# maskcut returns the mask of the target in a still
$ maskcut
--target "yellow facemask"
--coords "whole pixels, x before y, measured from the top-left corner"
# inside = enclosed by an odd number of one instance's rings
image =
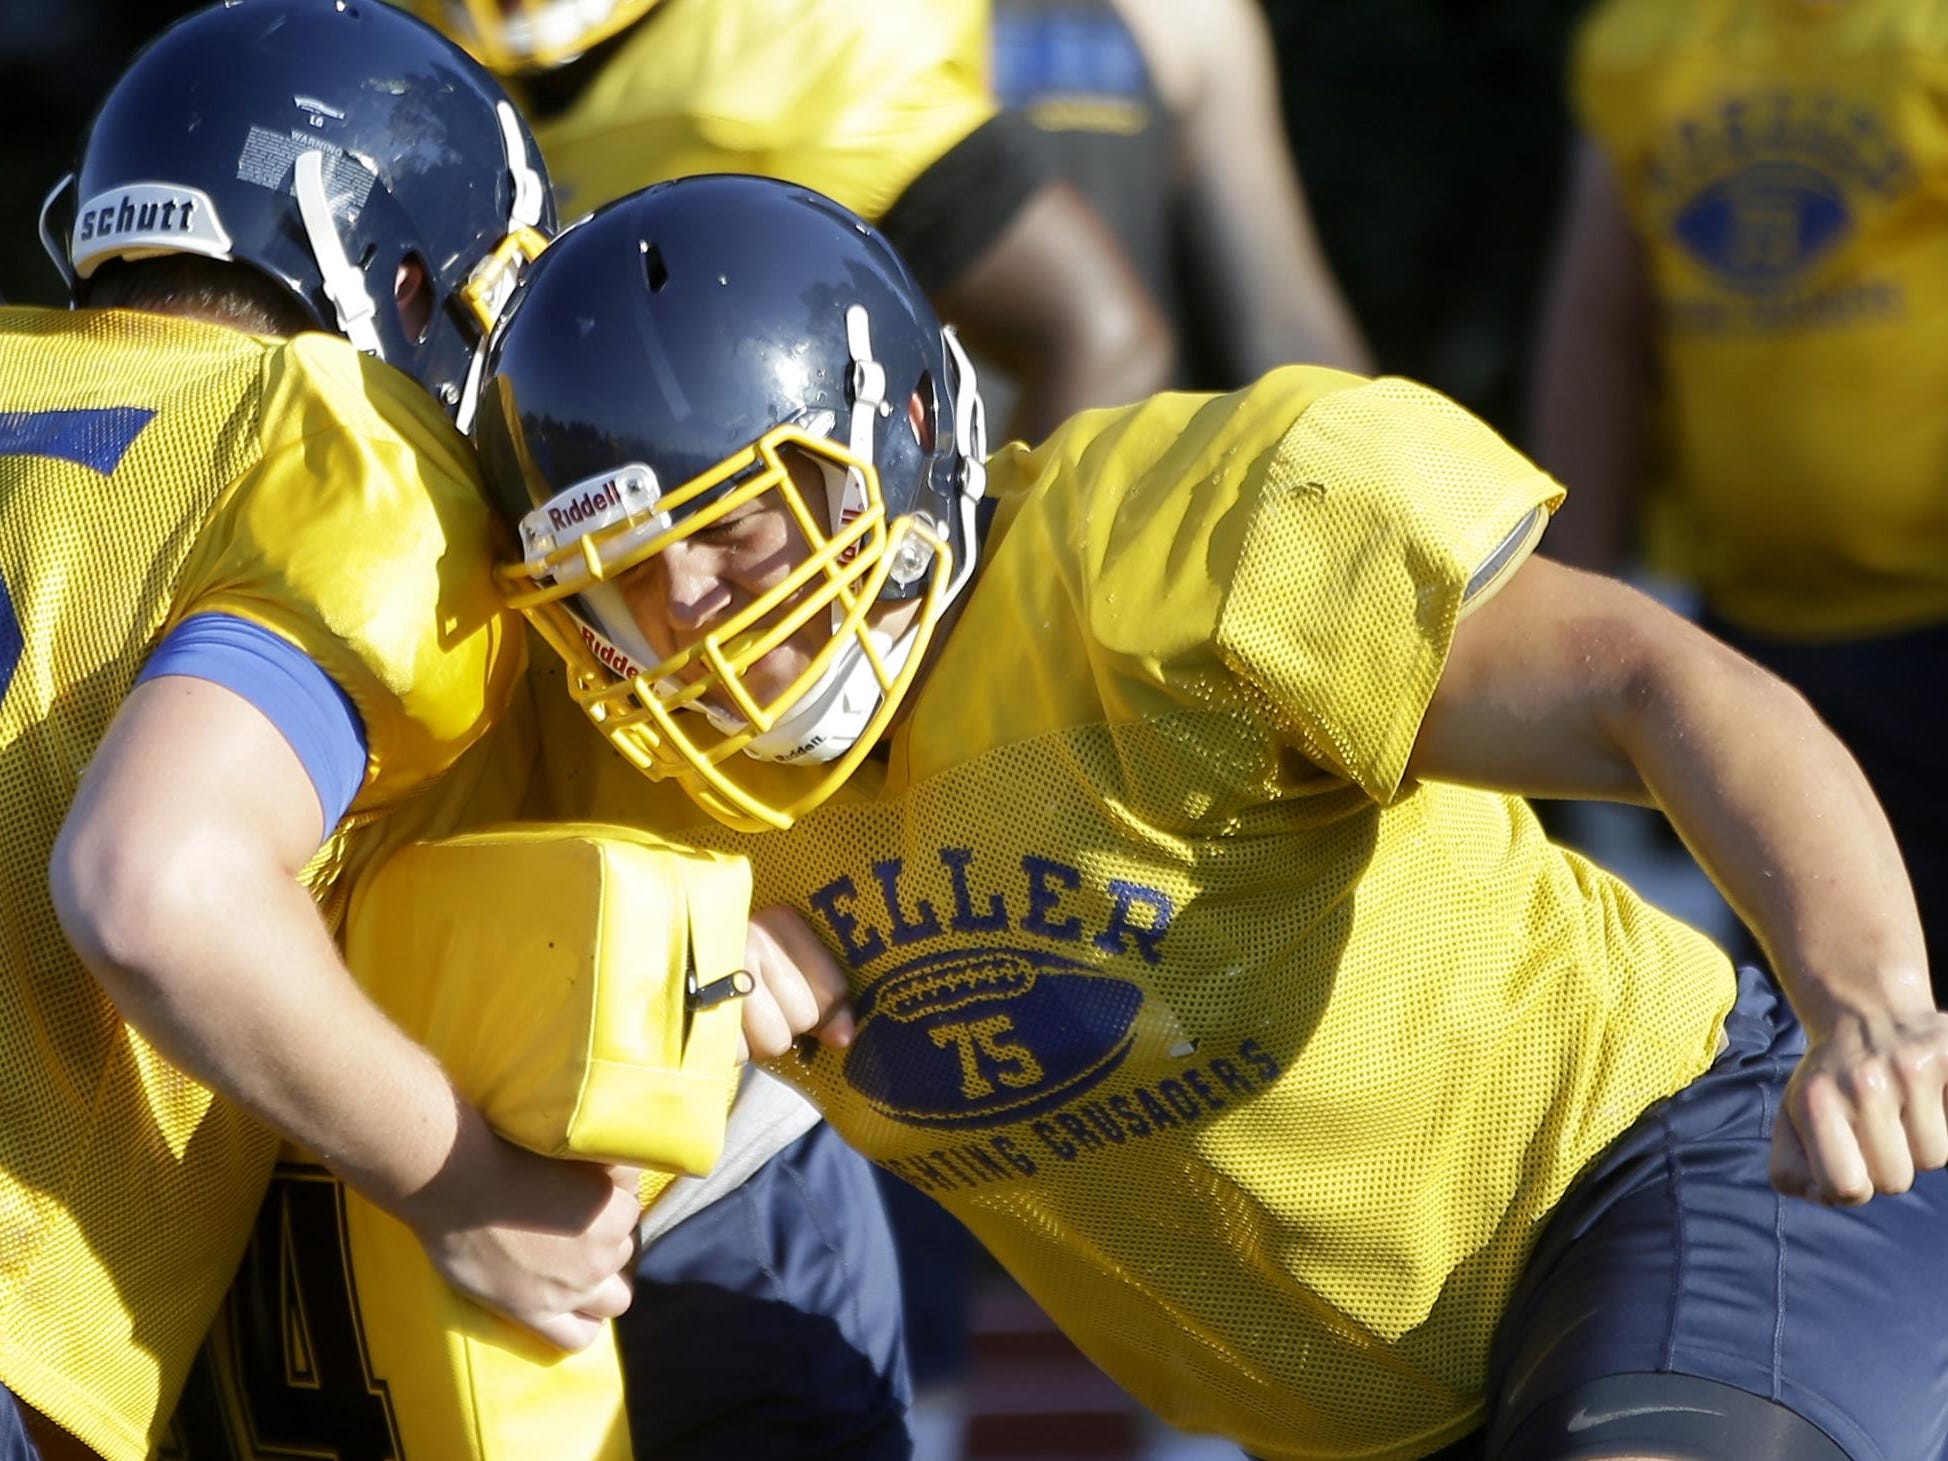
[[[602,507],[600,524],[587,531],[551,531],[543,508],[523,522],[524,561],[500,569],[509,604],[525,613],[568,666],[570,692],[600,732],[634,765],[654,779],[674,778],[708,814],[739,831],[786,827],[832,795],[877,743],[912,683],[948,603],[955,562],[945,536],[920,515],[888,521],[877,471],[842,444],[787,423],[687,483],[659,494],[644,469],[627,467],[571,490]],[[780,582],[690,644],[651,666],[636,663],[569,606],[575,596],[618,577],[764,494],[776,492],[810,548]],[[850,746],[828,762],[785,768],[751,759],[745,752],[841,672],[856,673],[868,670],[878,699]],[[831,531],[794,482],[782,453],[788,448],[863,481],[865,506]],[[745,684],[744,673],[819,615],[829,615],[833,632],[796,679],[766,701]],[[919,612],[896,646],[875,635],[867,621],[889,581],[913,584],[924,576]],[[728,483],[723,496],[688,513],[683,509]]]

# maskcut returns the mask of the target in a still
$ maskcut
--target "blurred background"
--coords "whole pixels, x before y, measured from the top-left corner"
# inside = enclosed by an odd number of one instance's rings
[[[1518,442],[1536,308],[1568,154],[1564,72],[1570,36],[1590,0],[1265,0],[1289,141],[1328,260],[1379,370],[1418,378],[1461,400]],[[35,236],[41,199],[64,172],[96,99],[137,45],[191,5],[167,0],[6,0],[0,45],[0,293],[10,302],[59,303],[59,281]],[[963,1441],[931,1452],[977,1458],[1115,1457],[1167,1461],[1236,1456],[1235,1448],[1166,1434],[1074,1352],[1022,1293],[989,1268],[976,1284]],[[1208,380],[1219,373],[1197,358],[1202,343],[1186,329],[1187,375]],[[1184,321],[1198,318],[1196,281],[1179,279]]]
[[[1587,0],[1269,0],[1265,7],[1276,45],[1291,140],[1326,253],[1382,368],[1435,384],[1507,431],[1516,431],[1525,349],[1564,153],[1563,63],[1567,39]],[[37,245],[35,226],[41,198],[67,168],[76,137],[104,86],[143,39],[192,6],[165,0],[7,0],[0,35],[0,291],[9,301],[56,302],[59,282]]]

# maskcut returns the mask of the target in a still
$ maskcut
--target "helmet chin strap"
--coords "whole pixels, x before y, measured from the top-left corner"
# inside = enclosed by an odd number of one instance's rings
[[[62,178],[44,198],[40,211],[38,230],[43,249],[61,275],[71,295],[77,286],[78,278],[70,258],[69,245],[57,236],[53,224],[64,193],[72,200],[77,191],[75,174],[71,172]]]
[[[791,764],[815,764],[835,760],[855,746],[879,707],[884,693],[863,648],[854,640],[844,645],[821,678],[771,730],[753,739],[742,749],[754,759]],[[918,624],[914,624],[896,642],[868,628],[890,675],[898,676],[918,639]]]
[[[874,433],[879,417],[890,413],[885,367],[872,356],[868,310],[854,303],[845,312],[846,337],[851,361],[848,383],[851,407],[848,429],[848,448],[856,460],[875,464]],[[829,532],[836,535],[865,511],[868,505],[865,475],[856,465],[841,472],[820,461],[826,487]],[[844,608],[836,602],[832,606],[832,629],[837,632],[844,620]]]
[[[744,753],[756,759],[791,764],[827,763],[847,753],[865,732],[884,695],[862,647],[855,640],[843,646],[823,676],[777,725],[745,746]],[[966,552],[946,590],[945,602],[952,602],[971,579],[975,556],[975,511],[985,489],[985,414],[970,360],[951,329],[945,329],[944,344],[955,373],[952,400],[961,465],[960,511]],[[872,463],[874,418],[890,413],[884,367],[872,357],[867,310],[855,304],[846,311],[848,347],[853,360],[851,386],[853,401],[848,444],[854,457]],[[863,475],[854,468],[841,472],[821,461],[835,531],[866,506]],[[898,677],[918,641],[920,627],[916,621],[896,641],[868,628],[890,676]],[[915,560],[904,582],[923,573],[931,553]],[[835,602],[832,627],[839,629],[844,612]]]
[[[943,343],[954,373],[952,400],[955,429],[955,449],[960,459],[958,504],[964,549],[945,592],[945,602],[952,603],[971,580],[979,553],[978,510],[986,493],[988,440],[985,408],[972,362],[951,325],[942,328]]]
[[[334,309],[339,330],[358,350],[384,360],[384,351],[375,325],[376,305],[367,289],[364,274],[350,262],[337,231],[323,180],[325,155],[314,148],[298,155],[294,167],[295,192],[306,237],[320,270],[323,288]]]
[[[545,204],[545,184],[530,162],[517,115],[508,101],[499,101],[495,107],[513,191],[507,226],[508,235],[539,226]],[[470,352],[467,371],[454,406],[455,425],[462,434],[469,434],[478,405],[479,389],[486,359],[490,327],[481,329]],[[518,275],[511,270],[501,278],[499,291],[491,302],[495,321],[503,314]],[[476,266],[476,275],[482,267],[491,267],[491,257]]]
[[[546,185],[529,161],[519,119],[512,105],[504,99],[496,103],[496,113],[502,137],[504,154],[513,188],[513,196],[509,208],[508,231],[539,227],[546,199]]]

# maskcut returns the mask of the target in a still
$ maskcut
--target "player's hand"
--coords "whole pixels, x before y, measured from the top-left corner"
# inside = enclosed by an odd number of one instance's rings
[[[1770,1165],[1772,1183],[1780,1192],[1829,1203],[1855,1205],[1876,1195],[1907,1192],[1916,1174],[1948,1165],[1948,1015],[1932,1009],[1843,1017],[1824,1037],[1812,1042],[1790,1080],[1784,1100],[1783,1119],[1776,1123]]]
[[[743,1001],[739,1059],[768,1059],[785,1053],[800,1036],[813,1035],[823,1044],[836,1049],[850,1045],[855,1029],[844,972],[805,922],[791,909],[773,906],[753,914],[747,935],[746,966],[756,985]]]
[[[604,1322],[629,1308],[639,1206],[636,1169],[544,1158],[507,1143],[487,1129],[476,1113],[469,1112],[447,1168],[399,1214],[411,1225],[440,1273],[460,1292],[563,1349],[580,1351],[595,1341]]]

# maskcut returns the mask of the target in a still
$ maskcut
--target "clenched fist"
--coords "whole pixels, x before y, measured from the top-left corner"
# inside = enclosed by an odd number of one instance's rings
[[[1837,1204],[1861,1204],[1877,1194],[1905,1193],[1918,1173],[1948,1165],[1948,1014],[1919,1008],[1903,1013],[1883,1011],[1840,1019],[1823,1037],[1811,1041],[1787,1088],[1782,1119],[1775,1130],[1771,1164],[1772,1183],[1782,1192]]]
[[[746,967],[753,977],[755,987],[744,997],[740,1058],[763,1060],[785,1054],[800,1036],[813,1035],[826,1046],[840,1050],[850,1044],[855,1031],[844,972],[805,922],[791,909],[775,906],[754,913],[747,932]]]

